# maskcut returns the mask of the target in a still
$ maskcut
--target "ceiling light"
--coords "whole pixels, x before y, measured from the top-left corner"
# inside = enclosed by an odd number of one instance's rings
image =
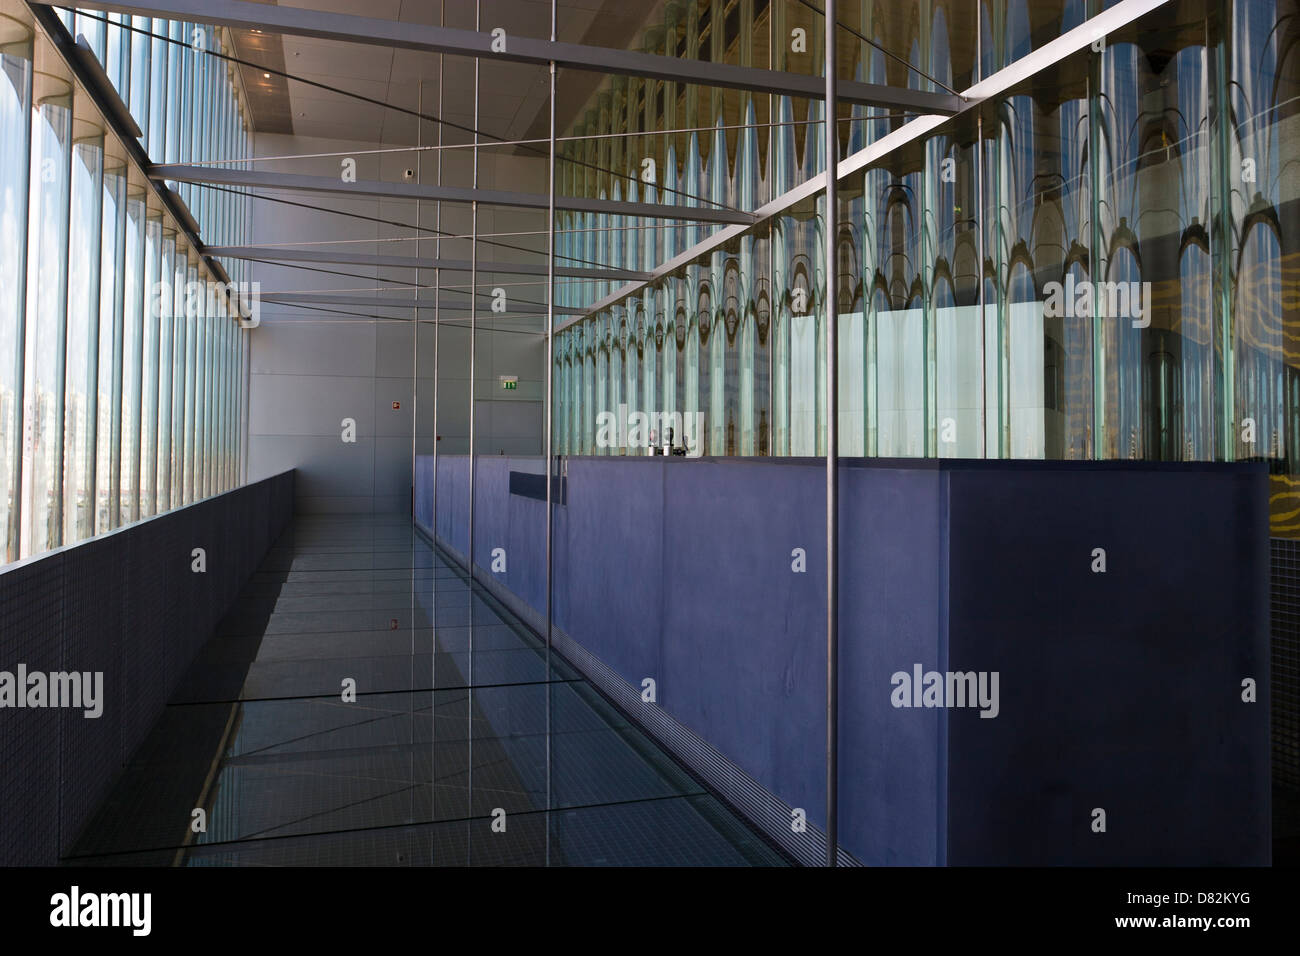
[[[264,78],[269,79],[271,78],[271,74],[268,72],[264,72],[264,75],[263,73]]]

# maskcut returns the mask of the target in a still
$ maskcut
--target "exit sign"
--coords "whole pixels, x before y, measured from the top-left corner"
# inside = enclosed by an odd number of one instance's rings
[[[517,390],[518,380],[516,376],[501,376],[500,381],[503,389],[508,390]]]

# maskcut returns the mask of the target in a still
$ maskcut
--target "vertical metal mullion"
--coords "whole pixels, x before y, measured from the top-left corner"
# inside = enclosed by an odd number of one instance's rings
[[[416,725],[415,684],[417,563],[415,559],[416,537],[418,458],[418,404],[420,316],[418,302],[420,282],[419,249],[421,202],[416,198],[414,233],[417,264],[415,269],[416,303],[412,309],[413,348],[412,361],[412,393],[410,397],[412,424],[411,449],[411,564],[409,613],[410,617],[410,653],[408,672],[410,690],[409,731],[410,760],[408,764],[410,776],[411,790],[409,807],[414,820],[417,783],[415,777],[415,729]],[[415,183],[422,183],[423,89],[423,77],[417,80],[417,123]],[[435,691],[430,683],[430,707],[431,721],[436,712]],[[430,782],[431,794],[435,778],[431,776]]]
[[[475,482],[476,478],[475,457],[475,388],[477,332],[477,272],[478,202],[476,198],[471,204],[471,281],[469,290],[470,308],[469,443],[469,538],[467,552],[469,599],[467,685],[467,728],[472,728],[474,699],[474,633],[473,592],[474,588]],[[474,93],[472,159],[472,188],[477,192],[479,167],[478,147],[479,137],[480,59],[474,56]],[[468,759],[467,770],[467,811],[472,816],[473,756],[473,733],[467,730]],[[475,0],[475,32],[480,30],[481,0]],[[467,830],[467,863],[472,865],[472,837]]]
[[[243,372],[243,395],[241,401],[241,428],[240,477],[241,483],[247,483],[248,477],[247,473],[249,430],[249,412],[251,393],[251,329],[246,334],[242,336],[241,353]]]
[[[988,458],[987,343],[987,314],[985,284],[985,236],[984,175],[982,107],[976,110],[976,130],[975,147],[976,205],[975,220],[977,247],[977,307],[980,325],[979,400],[982,411],[980,418],[980,446],[982,458]],[[983,79],[982,42],[982,29],[979,7],[975,7],[974,14],[975,52],[974,70],[977,81]]]
[[[475,396],[477,326],[477,258],[478,202],[476,198],[471,202],[471,279],[469,291],[470,321],[469,392],[469,483],[469,500],[468,507],[469,537],[467,547],[467,568],[472,586],[474,573],[475,477],[475,433],[476,419],[474,403]],[[476,191],[478,187],[478,171],[479,76],[480,62],[476,55],[474,62],[474,92],[472,162],[472,188]],[[480,2],[476,0],[475,31],[479,30]],[[471,673],[473,665],[472,652],[468,666]]]
[[[553,599],[553,471],[554,389],[553,376],[554,354],[555,236],[556,118],[556,61],[549,62],[549,119],[547,249],[547,326],[546,349],[546,430],[545,443],[546,499],[545,555],[546,571],[545,619],[547,704],[546,713],[546,863],[550,864],[552,781],[551,729],[553,690],[550,682],[551,662]],[[555,44],[557,37],[557,2],[552,0],[550,40]]]
[[[440,268],[434,267],[434,318],[432,431],[434,435],[432,466],[430,532],[434,545],[431,568],[437,567],[437,485],[439,452],[438,419],[440,308]],[[438,599],[435,583],[431,580],[430,594],[432,634],[430,652],[431,719],[430,723],[431,819],[437,819],[436,790],[432,785],[436,779],[437,765],[437,691],[436,668],[438,635],[437,628]],[[439,53],[438,106],[436,183],[441,186],[442,164],[442,117],[444,77],[444,55]],[[435,203],[435,262],[440,254],[441,220],[441,200]],[[445,25],[445,0],[440,7],[439,25]],[[420,243],[417,232],[417,259],[420,253]]]
[[[433,430],[434,436],[433,451],[431,509],[431,533],[436,545],[438,523],[437,511],[438,460],[439,456],[438,415],[440,315],[440,268],[434,267],[434,308],[433,399]],[[440,255],[441,217],[441,199],[435,204],[435,263]],[[438,142],[436,170],[436,184],[441,186],[442,160],[442,124],[439,120],[437,132]],[[439,54],[439,100],[438,117],[442,116],[444,74],[443,67],[444,54]],[[440,17],[440,24],[445,20],[445,0]],[[417,239],[417,258],[419,255],[419,240]]]
[[[826,337],[826,475],[827,617],[826,804],[827,865],[833,867],[837,864],[838,820],[838,556],[837,383],[837,289],[836,264],[837,176],[838,154],[836,112],[836,0],[825,0],[825,49],[824,53],[825,91],[824,123],[826,183],[825,301]]]
[[[1091,57],[1087,87],[1089,110],[1089,128],[1090,190],[1089,205],[1091,221],[1091,247],[1088,260],[1089,281],[1097,281],[1103,246],[1100,215],[1101,164],[1098,160],[1102,125],[1100,121],[1101,53]],[[1092,413],[1093,429],[1091,458],[1104,459],[1107,453],[1105,381],[1105,339],[1094,297],[1091,319],[1092,339],[1093,406]]]

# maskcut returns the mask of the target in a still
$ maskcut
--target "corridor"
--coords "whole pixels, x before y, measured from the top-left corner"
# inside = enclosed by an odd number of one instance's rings
[[[162,717],[64,863],[83,865],[786,865],[785,860],[615,709],[544,643],[440,554],[402,517],[299,515],[269,553],[173,694]]]

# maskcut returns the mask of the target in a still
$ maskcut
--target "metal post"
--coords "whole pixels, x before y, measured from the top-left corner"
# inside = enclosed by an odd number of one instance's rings
[[[836,111],[836,0],[825,0],[825,68],[826,90],[824,123],[826,164],[825,260],[826,371],[827,440],[826,445],[827,630],[826,803],[827,865],[833,867],[837,864],[838,730],[838,584],[837,355],[836,205],[837,201],[836,177],[838,158]]]
[[[475,396],[477,317],[477,258],[478,202],[476,198],[471,204],[471,216],[470,285],[469,292],[470,314],[469,399],[469,497],[468,510],[469,538],[467,548],[467,569],[472,590],[474,577],[475,469]],[[474,125],[472,155],[472,186],[477,191],[478,178],[479,72],[479,59],[475,56],[474,75]],[[476,31],[479,26],[480,2],[476,0]],[[468,664],[472,686],[472,648]]]
[[[470,347],[469,378],[469,538],[467,550],[467,563],[469,598],[469,625],[467,635],[468,660],[467,665],[467,812],[472,815],[473,757],[474,644],[473,613],[474,572],[475,490],[475,396],[476,354],[477,256],[478,204],[477,198],[471,204],[471,218]],[[480,63],[476,55],[474,71],[474,110],[472,158],[472,186],[477,191],[478,181],[478,142],[480,81]],[[472,834],[467,830],[467,863],[472,863]],[[476,0],[475,30],[480,28],[481,2]]]
[[[417,563],[415,557],[417,538],[415,526],[417,508],[418,462],[418,418],[419,340],[420,329],[419,308],[417,303],[412,309],[413,348],[412,353],[412,392],[410,397],[412,422],[411,453],[411,555],[409,620],[410,624],[410,658],[408,668],[410,694],[409,749],[410,758],[409,765],[411,788],[410,802],[411,818],[414,819],[416,786],[415,771],[416,690],[414,670],[416,650]],[[417,183],[421,180],[423,150],[422,145],[423,119],[417,121],[417,143],[415,176]],[[415,214],[415,238],[417,260],[419,255],[421,202],[417,199]],[[417,80],[417,112],[423,114],[423,78]],[[415,285],[420,286],[420,271],[416,266]],[[431,714],[436,712],[436,708],[431,708]]]
[[[547,261],[547,320],[545,385],[546,431],[545,440],[546,506],[545,550],[546,572],[545,621],[547,702],[546,717],[546,776],[547,780],[546,849],[546,863],[550,864],[551,752],[551,724],[553,689],[550,683],[551,671],[553,564],[553,447],[554,413],[553,392],[555,255],[556,95],[557,64],[552,60],[549,64],[549,143],[548,166]],[[557,0],[551,0],[551,42],[556,40]]]
[[[977,234],[977,299],[980,327],[980,404],[982,408],[980,441],[981,457],[989,458],[988,441],[988,400],[987,304],[984,273],[986,260],[984,216],[985,212],[982,106],[976,110],[975,164],[976,188],[976,206],[974,221]],[[978,79],[983,80],[982,39],[982,30],[977,22],[975,26],[975,68]]]
[[[417,459],[419,355],[419,334],[420,322],[418,300],[418,295],[412,308],[413,330],[412,381],[412,433],[411,446],[412,458],[411,471],[412,493],[412,517],[414,520],[416,504],[415,493],[418,475]],[[417,120],[417,141],[415,179],[418,184],[422,177],[422,144],[423,120]],[[419,260],[421,202],[417,198],[415,213],[415,231],[416,259]],[[417,80],[417,112],[423,112],[423,78]],[[421,286],[419,265],[415,269],[415,284],[417,289]],[[412,595],[412,612],[414,609],[414,589]]]
[[[439,306],[441,269],[434,268],[434,314],[432,431],[434,435],[432,472],[431,531],[434,553],[430,566],[431,624],[430,663],[431,711],[430,716],[431,820],[437,820],[436,796],[437,762],[437,671],[436,667],[438,635],[437,620],[438,605],[437,586],[437,507],[438,449],[438,410],[440,313]],[[441,120],[444,98],[444,55],[439,54],[438,116]],[[435,237],[441,237],[441,201],[435,205]],[[441,186],[443,150],[437,150],[436,183]],[[440,121],[437,128],[438,146],[442,145],[443,128]],[[440,26],[445,22],[445,0],[440,7]],[[440,253],[440,238],[435,238],[435,261]],[[417,239],[417,258],[419,254],[419,243]]]

